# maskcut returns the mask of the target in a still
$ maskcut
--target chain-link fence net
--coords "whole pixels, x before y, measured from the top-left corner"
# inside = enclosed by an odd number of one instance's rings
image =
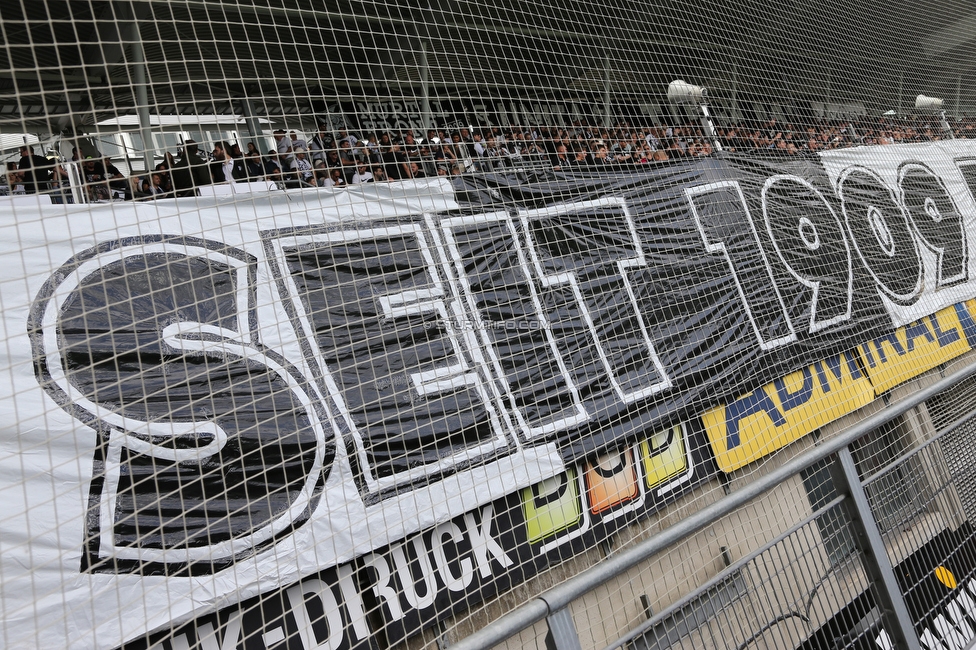
[[[970,278],[976,229],[976,96],[970,91],[975,18],[965,3],[656,3],[624,7],[592,2],[133,1],[35,2],[0,0],[0,427],[0,645],[11,648],[325,648],[446,647],[544,591],[712,504],[970,358],[976,339],[976,281]],[[875,604],[829,461],[812,466],[767,495],[574,603],[573,615],[582,646],[685,647],[827,647],[842,635],[877,641]],[[971,391],[964,383],[858,441],[851,449],[895,566],[928,567],[932,545],[966,548],[973,513]],[[939,640],[974,637],[966,562],[937,576],[953,601],[916,600]],[[509,647],[557,645],[544,622],[510,639]]]

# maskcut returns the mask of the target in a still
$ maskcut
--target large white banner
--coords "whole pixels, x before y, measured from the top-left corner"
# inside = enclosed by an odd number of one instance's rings
[[[878,285],[879,292],[895,324],[904,325],[976,294],[976,279],[968,271],[976,261],[976,247],[968,244],[969,233],[976,233],[976,141],[949,140],[929,143],[847,148],[822,153],[821,159],[841,202],[842,214],[855,251]]]
[[[538,445],[468,469],[463,456],[446,458],[434,469],[435,480],[371,500],[398,479],[379,473],[364,487],[355,441],[346,445],[342,416],[311,378],[321,375],[303,353],[294,323],[306,322],[289,312],[281,293],[297,290],[272,269],[287,262],[285,248],[325,242],[335,251],[365,235],[412,248],[418,259],[433,263],[427,243],[401,217],[458,208],[449,181],[433,180],[345,189],[87,205],[44,205],[28,196],[0,206],[0,339],[4,343],[0,387],[0,592],[4,641],[8,648],[113,648],[136,636],[298,580],[321,568],[332,567],[553,475],[564,469],[553,445]],[[173,480],[190,484],[168,494],[155,492],[156,502],[176,498],[185,512],[171,513],[144,501],[136,456],[173,468]],[[146,359],[160,350],[168,354],[205,357],[212,376],[200,378]],[[159,385],[146,380],[145,399],[127,408],[109,408],[113,391],[129,390],[152,368],[162,368]],[[213,406],[186,394],[192,381],[208,381],[217,401],[226,394],[224,418],[201,422]],[[234,470],[207,468],[207,459],[219,454],[240,464],[239,496],[218,493]],[[155,344],[140,339],[140,324],[119,325],[119,321],[146,315],[162,332]],[[215,521],[213,512],[223,512],[224,526],[249,526],[248,530],[191,530],[194,519]],[[391,318],[419,303],[403,293],[388,300]],[[92,377],[67,376],[74,355],[88,358]],[[92,336],[93,318],[114,322],[112,340]],[[279,493],[261,494],[262,487],[282,482]],[[283,416],[297,432],[290,437],[281,431]],[[234,398],[243,389],[259,407]],[[243,494],[246,504],[230,502]]]
[[[693,160],[628,175],[608,172],[597,198],[588,179],[550,178],[526,189],[516,178],[462,179],[471,198],[484,181],[483,211],[462,203],[448,179],[355,187],[76,206],[43,205],[31,196],[0,203],[0,383],[0,600],[4,638],[11,647],[112,647],[262,594],[281,592],[300,605],[307,589],[320,591],[348,620],[331,631],[355,644],[371,637],[348,561],[369,575],[371,597],[386,602],[386,617],[405,637],[430,617],[481,599],[480,586],[524,551],[532,558],[648,511],[709,474],[705,445],[691,445],[667,418],[694,420],[715,400],[751,397],[745,385],[811,366],[823,346],[837,353],[976,295],[970,234],[976,231],[976,142],[955,141],[831,151],[820,156],[827,175],[810,159],[774,159],[766,168],[738,158]],[[640,449],[648,499],[631,490],[608,507],[593,503],[597,483],[581,482],[591,455],[614,445]],[[557,499],[538,486],[565,472],[553,493],[575,499],[577,518],[531,515]],[[414,589],[409,566],[414,556],[429,589]],[[737,467],[773,451],[768,445],[742,459]],[[744,364],[741,375],[728,372],[727,355]],[[505,185],[530,206],[503,200]],[[337,586],[314,576],[335,569]],[[727,449],[741,443],[726,425]],[[533,574],[527,562],[510,580]],[[528,486],[546,498],[516,494]]]

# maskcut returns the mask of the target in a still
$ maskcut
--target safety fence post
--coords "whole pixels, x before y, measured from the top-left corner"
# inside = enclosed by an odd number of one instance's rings
[[[548,615],[547,620],[549,631],[547,638],[547,649],[551,642],[552,650],[582,650],[581,645],[574,621],[568,607],[564,607]]]
[[[896,647],[911,650],[921,650],[920,644],[876,521],[862,484],[849,445],[837,451],[837,460],[832,465],[836,491],[845,497],[841,504],[846,508],[855,543],[859,551],[869,580],[877,597],[883,628]]]

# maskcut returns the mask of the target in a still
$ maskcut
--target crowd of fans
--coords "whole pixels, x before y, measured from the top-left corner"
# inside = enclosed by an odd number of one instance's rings
[[[274,147],[263,154],[252,141],[243,146],[217,141],[208,156],[194,140],[187,140],[175,156],[168,152],[151,173],[126,178],[107,156],[82,156],[76,148],[71,159],[79,165],[87,200],[140,199],[195,195],[201,186],[226,182],[269,181],[280,187],[334,187],[530,167],[542,167],[564,172],[600,169],[623,169],[670,161],[714,155],[715,150],[791,157],[844,147],[933,141],[951,137],[937,120],[881,118],[817,120],[803,126],[772,119],[757,124],[720,126],[709,134],[703,125],[635,127],[623,120],[611,128],[596,127],[579,122],[563,127],[431,129],[422,134],[411,131],[355,134],[323,124],[308,141],[296,131],[275,130]],[[23,146],[19,163],[8,163],[6,177],[7,190],[13,193],[53,192],[69,200],[68,175],[60,162],[35,154],[31,146]],[[955,139],[976,137],[976,118],[964,118],[951,126]]]

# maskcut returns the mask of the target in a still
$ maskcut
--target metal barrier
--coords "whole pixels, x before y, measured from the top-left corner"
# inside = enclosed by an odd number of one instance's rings
[[[821,495],[810,514],[766,544],[734,562],[728,559],[726,569],[662,611],[652,615],[608,647],[641,650],[665,648],[861,648],[965,648],[976,639],[976,580],[957,579],[945,562],[965,567],[965,579],[976,573],[976,535],[968,520],[968,498],[976,487],[976,467],[970,461],[976,410],[896,457],[876,442],[878,431],[898,436],[898,419],[925,402],[976,376],[974,363],[886,407],[847,430],[658,533],[623,550],[532,599],[451,646],[452,650],[488,649],[545,620],[548,627],[546,646],[558,650],[576,650],[582,646],[570,604],[797,477],[801,478],[810,495]]]

